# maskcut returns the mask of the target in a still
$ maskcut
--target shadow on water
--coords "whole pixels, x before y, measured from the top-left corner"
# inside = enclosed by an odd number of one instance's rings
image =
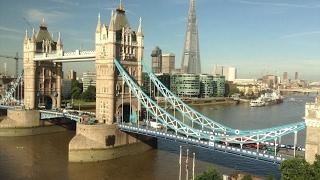
[[[263,176],[265,177],[269,175],[274,175],[278,180],[280,177],[279,164],[252,159],[238,155],[211,150],[204,148],[196,147],[189,145],[183,144],[168,140],[158,139],[158,150],[166,151],[175,154],[179,158],[179,153],[180,145],[183,146],[183,154],[186,155],[186,149],[189,149],[189,157],[193,157],[192,156],[193,151],[196,155],[196,159],[205,162],[225,167],[232,169],[233,172],[229,172],[227,173],[231,174],[237,171],[247,172],[256,175]]]

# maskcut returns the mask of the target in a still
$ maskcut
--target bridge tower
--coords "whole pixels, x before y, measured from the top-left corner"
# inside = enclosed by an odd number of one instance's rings
[[[113,124],[116,120],[127,114],[123,115],[122,108],[122,100],[127,106],[130,100],[135,103],[131,103],[131,111],[138,111],[139,107],[137,101],[132,96],[129,91],[129,89],[124,86],[123,79],[119,76],[117,71],[113,62],[114,58],[118,60],[135,80],[141,85],[142,83],[142,65],[141,61],[143,57],[143,52],[144,48],[143,41],[144,40],[141,17],[137,31],[133,31],[126,16],[123,4],[121,2],[115,12],[112,11],[109,26],[101,24],[100,13],[98,17],[98,21],[96,29],[96,118],[101,123],[105,123],[109,125]],[[120,99],[122,91],[124,92],[123,99]]]
[[[69,145],[69,161],[73,162],[96,161],[112,159],[126,155],[138,153],[149,149],[156,144],[156,141],[152,138],[121,132],[116,126],[116,122],[121,120],[129,122],[131,112],[135,112],[139,119],[140,106],[137,100],[133,95],[125,84],[124,79],[120,76],[118,71],[114,64],[114,59],[118,60],[126,70],[135,80],[139,85],[142,85],[142,61],[144,49],[143,39],[144,40],[142,21],[140,18],[138,29],[135,31],[131,28],[125,13],[124,7],[121,1],[114,13],[112,10],[109,25],[102,24],[99,13],[95,34],[96,48],[96,118],[98,123],[94,125],[89,125],[78,123],[76,136],[72,139]]]
[[[38,105],[42,103],[48,108],[55,107],[59,108],[61,105],[61,89],[62,67],[62,63],[54,63],[50,61],[45,61],[37,62],[33,60],[36,55],[42,55],[45,53],[52,53],[61,54],[63,47],[60,35],[60,33],[57,41],[54,41],[53,38],[48,31],[44,18],[39,27],[39,31],[37,33],[33,28],[32,36],[28,37],[27,31],[24,40],[23,48],[24,54],[23,58],[24,66],[24,81],[25,85],[24,92],[24,104],[26,109],[36,109]]]
[[[305,158],[307,162],[312,163],[314,162],[316,154],[320,155],[320,96],[317,96],[314,103],[307,103],[305,106],[305,115],[306,131]]]

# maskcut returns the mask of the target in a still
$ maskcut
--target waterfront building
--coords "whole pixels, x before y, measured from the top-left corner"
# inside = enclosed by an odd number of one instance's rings
[[[152,72],[155,73],[162,73],[162,51],[158,46],[156,47],[155,47],[151,54],[152,59],[152,63],[151,68],[152,66]]]
[[[220,75],[217,75],[213,76],[213,95],[216,97],[223,97],[225,93],[225,76]]]
[[[62,87],[61,85],[62,91],[62,98],[66,99],[70,99],[71,97],[72,81],[72,79],[62,79]]]
[[[199,75],[193,74],[173,74],[172,76],[171,74],[170,87],[171,91],[180,97],[198,97],[200,93],[200,86]]]
[[[181,68],[183,73],[201,74],[201,70],[200,53],[199,47],[199,43],[198,30],[197,24],[196,13],[195,0],[190,0],[190,5],[188,15],[188,19],[186,32],[185,36],[184,47],[182,57],[182,61]]]
[[[157,77],[160,81],[166,88],[170,89],[170,82],[171,78],[170,74],[166,73],[162,73],[160,74],[156,74]]]
[[[258,83],[257,79],[235,79],[235,81],[233,83],[239,91],[241,93],[244,95],[250,95],[255,94],[253,95],[258,95],[261,90],[262,89],[261,84]]]
[[[226,80],[227,81],[231,81],[233,82],[237,77],[237,69],[235,67],[219,65],[214,65],[213,72],[214,75],[216,75],[216,74],[225,76]]]
[[[75,72],[72,68],[68,73],[68,75],[67,79],[72,80],[76,80],[77,76],[76,70]]]
[[[168,54],[162,54],[162,69],[161,73],[164,73],[169,74],[173,73],[173,72],[175,68],[175,54],[171,53],[166,53]]]
[[[83,92],[85,92],[88,88],[90,86],[96,86],[96,73],[94,72],[85,72],[84,71],[82,80],[83,84]]]
[[[213,95],[214,88],[213,81],[213,75],[203,74],[201,74],[200,77],[200,97],[205,98],[214,96]]]

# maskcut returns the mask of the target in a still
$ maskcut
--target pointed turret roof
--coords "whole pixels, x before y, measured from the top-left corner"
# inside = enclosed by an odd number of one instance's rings
[[[40,24],[40,28],[36,35],[35,40],[36,38],[36,42],[43,42],[41,41],[46,40],[53,41],[51,36],[47,29],[47,26],[45,22],[44,17],[42,21]]]
[[[57,44],[61,45],[62,44],[61,35],[59,31],[58,36]]]
[[[142,35],[143,35],[143,30],[142,23],[142,19],[140,16],[138,30],[137,29],[137,34]]]
[[[96,30],[96,32],[100,32],[101,30],[101,25],[100,12],[98,15],[98,20]]]
[[[117,31],[120,30],[122,30],[123,27],[128,28],[130,28],[130,25],[125,13],[125,11],[122,1],[120,1],[120,3],[114,14],[112,19],[113,19],[114,26],[113,29]],[[111,25],[111,22],[110,23]]]

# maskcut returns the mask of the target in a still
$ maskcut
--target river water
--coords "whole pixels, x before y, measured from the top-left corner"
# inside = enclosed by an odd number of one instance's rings
[[[68,163],[68,143],[75,133],[73,130],[59,133],[24,137],[0,137],[0,179],[76,179],[86,179],[135,180],[163,180],[178,179],[179,169],[179,144],[170,141],[158,140],[158,149],[151,150],[137,155],[124,157],[117,159],[108,161],[93,163]],[[296,122],[303,120],[305,102],[314,102],[314,95],[306,96],[299,95],[286,98],[283,104],[256,108],[249,107],[248,104],[232,105],[220,105],[200,106],[194,108],[225,125],[239,129],[249,129],[264,128]],[[200,173],[211,166],[226,174],[230,174],[236,171],[241,171],[250,173],[264,177],[270,174],[280,177],[279,169],[278,165],[222,153],[199,148],[188,147],[184,147],[184,155],[187,148],[196,153],[196,163],[195,172]],[[298,144],[304,145],[305,135],[305,131],[299,133],[298,138]],[[283,138],[282,142],[286,144],[293,144],[293,135]],[[193,167],[190,163],[188,167]],[[189,178],[192,174],[190,170]],[[185,171],[182,172],[184,177]]]

